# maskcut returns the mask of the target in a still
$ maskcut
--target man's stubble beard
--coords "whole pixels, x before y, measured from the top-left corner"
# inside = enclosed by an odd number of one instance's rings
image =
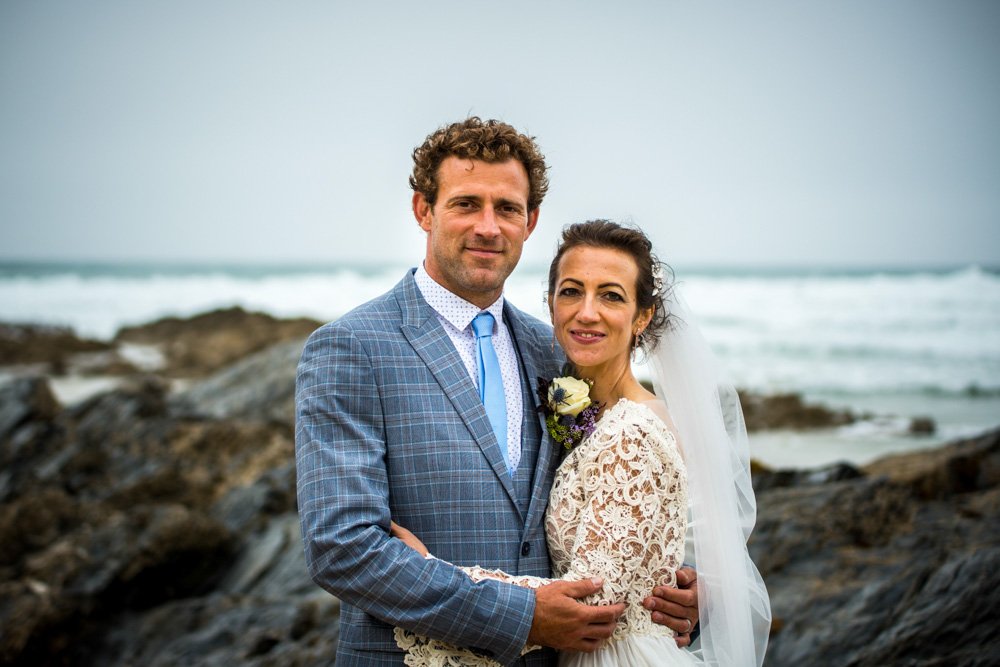
[[[504,255],[495,269],[477,265],[477,259],[465,255],[464,247],[455,255],[449,252],[449,247],[438,247],[431,241],[430,251],[434,253],[435,263],[442,274],[441,278],[447,280],[449,284],[445,286],[460,296],[471,301],[468,297],[474,295],[487,295],[498,298],[503,289],[506,280],[516,267],[520,259],[521,253],[513,256],[511,247],[506,244],[501,247],[509,253]]]

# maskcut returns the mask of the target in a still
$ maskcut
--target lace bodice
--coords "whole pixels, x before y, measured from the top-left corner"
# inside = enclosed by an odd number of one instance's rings
[[[555,475],[544,526],[555,576],[571,581],[600,576],[604,581],[603,591],[585,600],[588,604],[627,602],[626,612],[620,619],[612,640],[619,640],[628,635],[673,636],[671,629],[654,624],[641,602],[657,586],[675,584],[675,571],[682,566],[687,519],[686,471],[673,433],[648,405],[624,399],[606,410],[592,433],[563,460]],[[396,628],[396,641],[406,652],[406,665],[490,665],[496,663],[470,652]],[[464,571],[476,581],[489,577],[534,588],[550,581],[534,577],[519,577],[477,567],[464,567]]]
[[[626,602],[627,608],[614,633],[615,640],[629,634],[672,634],[669,629],[652,623],[650,614],[641,604],[657,585],[674,585],[676,569],[682,566],[687,519],[686,471],[673,434],[648,406],[623,399],[606,411],[592,434],[570,453],[557,470],[546,517],[546,533],[555,576],[575,580],[598,576],[604,579],[603,590],[585,602],[592,604]]]

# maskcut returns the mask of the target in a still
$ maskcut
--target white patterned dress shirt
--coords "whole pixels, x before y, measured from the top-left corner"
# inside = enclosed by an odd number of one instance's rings
[[[414,277],[417,286],[425,300],[432,308],[459,353],[474,384],[478,388],[478,371],[476,357],[476,339],[471,325],[474,318],[484,310],[453,293],[432,279],[421,264],[417,269]],[[486,309],[496,319],[493,341],[501,371],[504,387],[507,412],[507,447],[511,471],[516,471],[521,455],[521,435],[523,400],[520,374],[515,350],[511,336],[503,319],[503,295]]]

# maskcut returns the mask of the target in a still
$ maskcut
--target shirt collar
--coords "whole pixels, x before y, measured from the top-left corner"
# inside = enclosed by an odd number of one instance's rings
[[[504,299],[502,294],[495,302],[485,309],[480,308],[452,292],[431,278],[422,263],[417,267],[414,277],[417,286],[424,298],[436,313],[459,331],[464,331],[470,327],[473,319],[481,312],[485,311],[491,313],[498,324],[502,322]]]

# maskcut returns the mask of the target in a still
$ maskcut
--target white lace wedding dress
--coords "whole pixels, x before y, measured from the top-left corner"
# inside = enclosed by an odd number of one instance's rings
[[[604,590],[584,601],[590,604],[627,603],[626,610],[607,645],[595,653],[560,653],[559,665],[572,667],[683,666],[700,664],[695,655],[676,646],[673,631],[653,623],[642,602],[656,586],[673,584],[684,557],[688,505],[685,467],[674,435],[657,413],[665,416],[666,408],[658,401],[638,403],[623,399],[606,410],[593,432],[565,458],[557,471],[546,516],[546,534],[555,576],[574,581],[598,576],[604,580]],[[497,665],[494,661],[466,650],[396,628],[396,643],[406,651],[405,662],[412,667]],[[533,588],[552,581],[535,577],[521,577],[475,567],[461,568],[476,581],[489,577]]]

